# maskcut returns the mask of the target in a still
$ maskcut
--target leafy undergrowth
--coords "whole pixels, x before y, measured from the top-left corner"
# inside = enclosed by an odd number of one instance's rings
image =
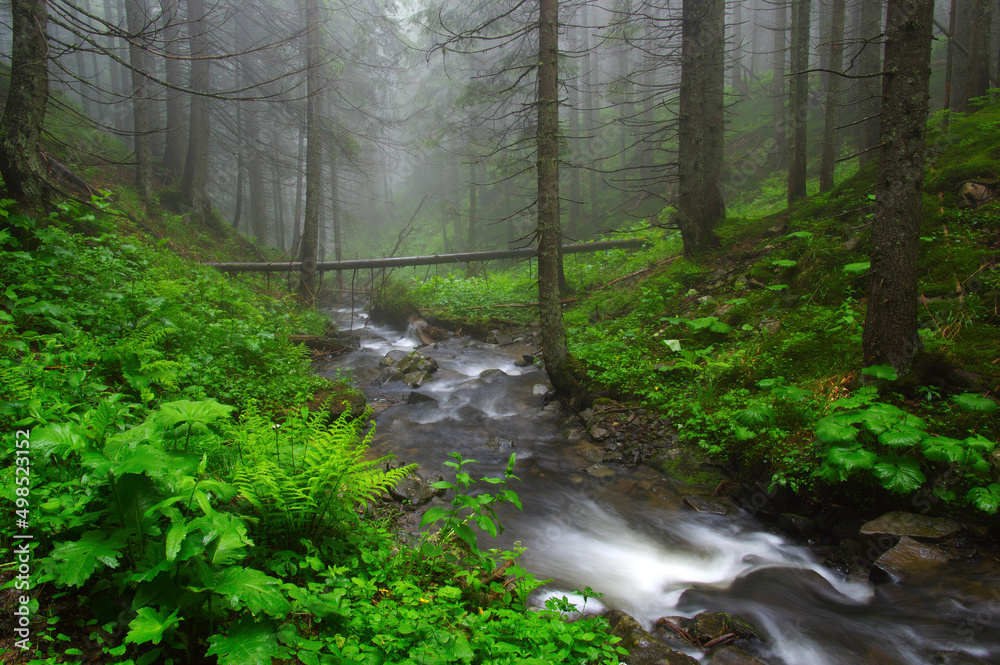
[[[528,611],[524,599],[537,583],[515,566],[506,575],[491,575],[501,561],[516,561],[518,553],[485,552],[470,535],[473,523],[491,535],[499,530],[484,495],[469,497],[457,486],[453,510],[442,513],[444,534],[418,549],[399,542],[375,498],[411,469],[386,470],[386,460],[367,459],[368,421],[344,414],[331,421],[330,404],[312,410],[305,406],[316,392],[335,388],[312,374],[302,350],[288,341],[289,333],[321,333],[327,321],[289,301],[263,297],[243,283],[178,259],[171,251],[112,230],[110,217],[68,204],[42,222],[13,213],[5,201],[0,221],[0,425],[12,440],[0,475],[9,491],[1,500],[8,515],[0,534],[6,552],[28,541],[23,578],[8,566],[0,576],[5,604],[13,608],[3,619],[5,662],[217,663],[251,665],[279,662],[447,663],[616,662],[616,651],[599,619],[565,623],[566,607],[555,601],[544,611]]]

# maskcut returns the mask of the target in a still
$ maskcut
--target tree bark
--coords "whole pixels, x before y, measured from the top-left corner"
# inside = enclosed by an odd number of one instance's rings
[[[192,210],[191,214],[194,221],[203,226],[211,212],[207,193],[208,181],[208,161],[210,138],[209,102],[207,97],[200,95],[191,95],[190,106],[188,144],[182,186],[184,194]],[[190,68],[190,89],[207,93],[210,89],[210,78],[207,37],[208,28],[203,0],[186,0],[189,35],[190,53],[193,59]]]
[[[678,187],[677,220],[686,256],[694,256],[719,245],[713,229],[725,215],[725,206],[722,194],[722,178],[724,119],[723,114],[723,91],[725,78],[724,45],[725,0],[684,0],[682,7],[682,56],[678,126]]]
[[[557,394],[570,397],[577,385],[565,336],[559,289],[560,223],[558,144],[559,140],[558,44],[558,0],[539,0],[539,53],[537,102],[537,238],[539,310],[543,358],[547,374]]]
[[[970,100],[985,96],[989,88],[990,78],[991,41],[992,11],[993,0],[975,0],[972,11],[972,20],[968,46],[970,55],[968,72],[964,94],[964,108],[968,110]]]
[[[184,99],[182,93],[174,89],[168,88],[164,91],[166,96],[167,122],[163,160],[163,166],[175,179],[183,173],[185,160],[184,129],[185,120],[184,113]],[[161,10],[165,16],[164,36],[166,43],[164,47],[168,55],[173,56],[165,58],[165,76],[168,83],[179,86],[183,86],[183,77],[182,64],[179,58],[182,54],[180,27],[179,4],[178,0],[160,0]]]
[[[147,202],[151,200],[153,192],[153,178],[152,155],[150,139],[149,107],[147,79],[142,72],[146,71],[144,50],[136,42],[143,38],[142,34],[148,22],[146,17],[147,13],[144,0],[126,0],[125,4],[128,28],[131,38],[129,45],[129,52],[131,67],[132,100],[133,110],[134,151],[136,162],[135,185],[141,197]]]
[[[321,101],[320,76],[319,68],[320,58],[319,12],[316,0],[305,0],[306,28],[306,66],[307,88],[305,205],[303,232],[300,245],[300,260],[303,265],[300,275],[299,296],[306,303],[313,304],[317,286],[316,270],[319,220],[319,200],[321,193],[322,161],[322,151],[319,110]]]
[[[838,135],[841,77],[835,74],[830,74],[827,84],[827,90],[820,174],[820,192],[826,192],[834,187],[834,172],[839,144]],[[842,65],[844,26],[846,4],[845,0],[833,0],[829,37],[830,42],[828,60],[829,69],[836,72],[841,70]]]
[[[771,150],[771,164],[777,170],[782,170],[786,168],[788,163],[787,104],[786,83],[785,79],[787,54],[787,22],[788,6],[783,2],[777,2],[774,8],[775,22],[773,37],[773,76],[772,85],[773,142]]]
[[[246,158],[250,216],[249,225],[258,245],[264,246],[268,244],[266,208],[264,181],[264,170],[258,110],[256,102],[244,102],[248,105],[244,110],[244,126],[246,149],[247,153]]]
[[[918,246],[921,215],[932,35],[933,0],[889,0],[886,30],[885,71],[883,79],[881,142],[878,158],[876,193],[876,214],[871,235],[871,257],[867,309],[863,337],[864,365],[889,364],[901,375],[906,372],[920,344],[917,328],[918,282]]]
[[[949,21],[945,75],[943,102],[943,109],[945,112],[943,120],[943,126],[947,129],[949,118],[948,112],[951,108],[953,75],[955,52],[955,38],[957,7],[958,0],[950,0]]]
[[[859,80],[858,100],[859,130],[859,165],[863,166],[876,158],[878,154],[875,148],[879,145],[880,135],[880,122],[879,117],[881,93],[881,84],[879,78],[870,75],[876,74],[881,70],[882,48],[879,36],[881,32],[883,3],[879,0],[861,0],[861,28],[862,48],[858,57],[859,75],[868,76]]]
[[[791,76],[791,89],[789,115],[792,138],[788,175],[788,187],[787,198],[789,205],[806,196],[807,170],[807,130],[809,87],[809,76],[805,72],[809,67],[810,23],[810,14],[811,0],[792,0]]]
[[[3,116],[0,120],[0,169],[8,194],[27,208],[42,207],[46,202],[47,196],[43,181],[46,170],[39,152],[40,138],[48,97],[48,46],[46,40],[47,10],[45,0],[15,0],[11,3],[12,47],[10,85]]]

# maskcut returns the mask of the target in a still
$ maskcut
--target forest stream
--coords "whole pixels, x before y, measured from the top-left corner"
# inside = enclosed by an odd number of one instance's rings
[[[603,466],[594,471],[596,445],[584,436],[574,436],[558,403],[544,404],[548,381],[543,371],[517,362],[524,347],[488,345],[463,336],[423,347],[413,335],[370,323],[362,313],[332,312],[339,326],[361,332],[361,347],[322,365],[320,372],[330,376],[349,368],[354,385],[364,391],[377,416],[373,452],[420,464],[419,471],[426,479],[449,470],[442,465],[454,451],[479,463],[466,468],[475,476],[501,476],[512,451],[517,455],[515,488],[523,503],[523,512],[506,505],[500,512],[505,529],[498,545],[509,550],[517,540],[527,548],[521,561],[538,579],[551,579],[542,594],[566,595],[582,606],[574,591],[589,586],[604,597],[587,601],[587,613],[604,607],[624,610],[661,638],[672,634],[658,618],[722,611],[743,617],[765,634],[748,648],[760,662],[773,665],[1000,663],[1000,595],[996,594],[998,571],[984,573],[973,565],[952,564],[926,584],[872,584],[824,567],[806,545],[764,530],[745,510],[716,515],[694,511],[682,499],[690,489],[645,467]],[[431,380],[415,390],[399,380],[380,383],[386,353],[399,357],[418,347],[439,365]],[[668,644],[706,663],[758,662],[726,660],[676,640]]]

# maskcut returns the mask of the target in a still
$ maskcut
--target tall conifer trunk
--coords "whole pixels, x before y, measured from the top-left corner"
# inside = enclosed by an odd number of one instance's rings
[[[558,0],[539,0],[539,52],[537,106],[537,245],[539,309],[543,358],[547,374],[557,393],[564,396],[570,396],[577,385],[568,351],[560,301],[559,272],[560,219],[558,146],[559,134],[558,51]]]
[[[0,126],[0,170],[9,195],[25,206],[41,206],[46,201],[46,191],[42,181],[46,170],[39,152],[39,140],[48,98],[48,47],[46,39],[47,12],[45,0],[21,0],[12,3],[12,49],[10,86]]]
[[[907,370],[920,344],[917,329],[918,284],[917,280],[919,235],[922,210],[922,191],[925,156],[925,137],[928,109],[933,0],[890,0],[886,25],[885,69],[881,111],[881,133],[876,186],[876,214],[871,234],[871,257],[867,309],[863,334],[863,359],[865,365],[889,364],[901,375]]]
[[[725,78],[724,0],[684,0],[682,12],[682,58],[678,126],[678,187],[677,220],[686,256],[694,256],[719,245],[713,229],[725,217],[725,206],[722,191],[723,137],[724,132],[723,93]]]
[[[316,269],[319,219],[319,205],[322,171],[322,151],[319,110],[321,102],[319,72],[320,53],[319,14],[317,0],[305,0],[306,28],[306,64],[307,90],[305,204],[303,230],[300,247],[300,259],[303,268],[300,275],[299,296],[303,301],[310,304],[314,301],[317,285]]]

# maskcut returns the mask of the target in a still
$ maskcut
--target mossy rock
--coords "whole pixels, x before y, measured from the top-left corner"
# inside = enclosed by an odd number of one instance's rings
[[[695,453],[679,449],[671,449],[658,452],[651,457],[647,464],[672,480],[690,486],[715,487],[725,479],[723,472],[717,468],[709,465]]]

